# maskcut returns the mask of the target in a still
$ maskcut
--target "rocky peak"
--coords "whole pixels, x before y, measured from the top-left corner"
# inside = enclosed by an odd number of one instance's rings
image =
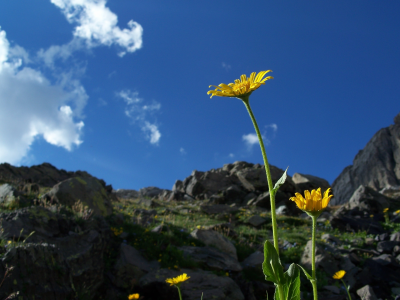
[[[331,201],[329,205],[337,205],[347,203],[354,192],[360,185],[368,186],[377,191],[379,191],[387,187],[400,185],[400,113],[394,119],[394,124],[380,130],[374,135],[364,148],[358,152],[353,161],[353,165],[346,167],[342,172],[335,180],[332,185],[333,192],[335,196]]]

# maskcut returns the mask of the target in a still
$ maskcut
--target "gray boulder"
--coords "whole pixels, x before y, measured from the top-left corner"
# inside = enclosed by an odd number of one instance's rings
[[[88,208],[92,210],[95,215],[99,215],[106,216],[112,214],[112,206],[111,201],[116,199],[114,194],[108,192],[98,179],[89,175],[88,176],[78,177],[74,177],[63,181],[55,185],[52,189],[42,196],[42,199],[45,199],[52,204],[59,204],[71,207],[75,205],[79,202],[84,206],[88,206]]]
[[[357,295],[359,295],[362,300],[378,300],[378,299],[375,294],[371,286],[367,285],[357,290]]]
[[[201,241],[207,246],[212,246],[221,251],[230,255],[235,259],[237,260],[238,259],[236,249],[232,242],[230,241],[225,237],[221,234],[213,230],[209,230],[195,229],[190,234],[192,237]]]
[[[325,192],[330,186],[329,182],[322,178],[316,176],[297,173],[293,173],[292,179],[300,193],[304,194],[304,190],[309,190],[321,188],[321,192]]]
[[[394,119],[394,124],[380,130],[374,135],[364,148],[358,152],[353,161],[353,165],[346,167],[342,172],[335,180],[332,185],[333,193],[336,196],[331,200],[330,205],[339,205],[348,202],[354,191],[361,185],[367,186],[377,191],[392,186],[400,186],[400,113]]]

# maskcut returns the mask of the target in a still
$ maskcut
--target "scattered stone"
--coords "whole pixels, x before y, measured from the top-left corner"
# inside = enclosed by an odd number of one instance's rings
[[[378,300],[378,299],[375,294],[374,291],[371,286],[367,285],[362,288],[357,290],[357,294],[359,295],[362,300]]]
[[[392,253],[393,250],[395,246],[400,245],[400,242],[394,241],[382,241],[377,244],[377,251],[381,253]]]

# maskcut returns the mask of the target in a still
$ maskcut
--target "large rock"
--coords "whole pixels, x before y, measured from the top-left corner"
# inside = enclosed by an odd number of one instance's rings
[[[298,173],[294,173],[292,177],[292,179],[296,186],[297,190],[298,190],[302,191],[300,193],[304,194],[304,190],[309,190],[321,188],[322,192],[326,191],[330,186],[329,182],[322,178],[311,175],[302,174]]]
[[[346,167],[342,172],[335,180],[332,185],[333,193],[336,196],[330,201],[330,205],[337,205],[347,203],[354,191],[361,185],[367,186],[377,191],[379,191],[387,187],[400,185],[400,113],[394,119],[395,124],[378,131],[367,144],[355,157],[353,161],[353,165]]]
[[[71,207],[77,204],[79,199],[83,206],[87,206],[92,210],[95,215],[99,215],[106,216],[112,214],[112,207],[111,200],[117,197],[113,194],[108,192],[98,179],[89,175],[88,176],[74,177],[63,181],[55,185],[52,189],[41,197],[51,202]]]
[[[225,237],[221,234],[213,230],[209,230],[195,229],[195,230],[191,232],[191,236],[201,241],[206,245],[208,246],[212,246],[220,250],[221,251],[230,255],[237,260],[238,259],[236,249],[232,242],[230,241]]]
[[[113,234],[105,220],[100,216],[94,217],[79,225],[72,219],[60,214],[54,213],[42,207],[31,207],[22,209],[9,213],[0,214],[2,221],[2,239],[21,242],[7,245],[7,249],[0,261],[0,273],[4,274],[7,265],[15,266],[9,278],[5,280],[0,290],[0,298],[4,299],[13,292],[19,291],[21,299],[34,299],[30,296],[35,295],[36,299],[73,299],[79,293],[85,292],[92,296],[104,284],[104,264],[103,257],[109,246]]]

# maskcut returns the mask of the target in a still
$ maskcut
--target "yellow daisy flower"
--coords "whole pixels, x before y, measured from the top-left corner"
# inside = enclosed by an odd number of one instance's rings
[[[333,195],[329,195],[331,188],[327,189],[322,198],[321,191],[321,187],[316,190],[312,190],[311,193],[307,190],[304,191],[305,198],[299,193],[295,193],[296,197],[291,197],[290,200],[294,201],[299,209],[300,209],[311,215],[318,215],[328,206],[329,202]]]
[[[343,278],[346,273],[344,270],[341,270],[337,272],[333,275],[333,279],[338,279],[338,280]]]
[[[189,279],[191,277],[188,277],[186,273],[183,274],[178,276],[174,278],[170,278],[166,279],[166,282],[170,284],[170,286],[177,285]]]
[[[137,292],[136,294],[132,294],[128,296],[128,299],[131,300],[135,299],[139,299],[139,295]]]
[[[208,87],[215,87],[215,90],[208,91],[207,94],[211,94],[211,98],[214,96],[231,97],[235,97],[241,99],[248,97],[251,93],[257,89],[263,84],[265,84],[265,81],[274,78],[270,76],[263,78],[266,73],[273,72],[270,70],[265,71],[261,71],[256,76],[256,72],[251,73],[250,77],[248,78],[243,74],[240,79],[236,79],[234,83],[230,83],[227,85],[222,83],[218,86],[211,85]]]
[[[383,213],[386,213],[389,209],[390,208],[385,208],[383,211]]]

